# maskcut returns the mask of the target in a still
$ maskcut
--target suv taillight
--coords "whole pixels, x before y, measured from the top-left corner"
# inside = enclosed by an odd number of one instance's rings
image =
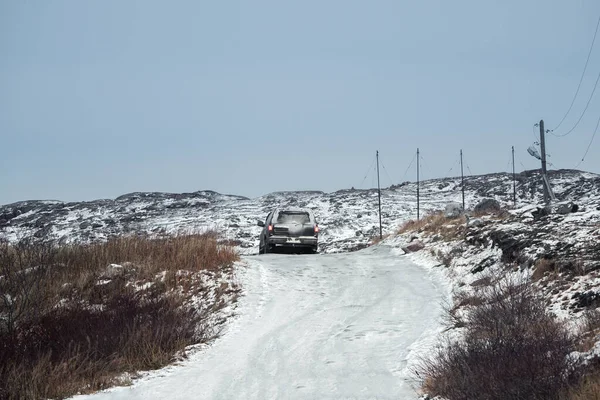
[[[319,233],[319,229],[318,225],[315,225],[314,227],[314,231],[315,235]]]
[[[267,227],[269,235],[271,235],[273,232],[273,225],[268,225],[268,229]]]

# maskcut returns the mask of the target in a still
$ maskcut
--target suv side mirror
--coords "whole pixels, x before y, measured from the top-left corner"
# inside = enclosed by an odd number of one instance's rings
[[[263,221],[262,220],[258,220],[257,222],[257,226],[262,227],[266,226],[265,225]]]

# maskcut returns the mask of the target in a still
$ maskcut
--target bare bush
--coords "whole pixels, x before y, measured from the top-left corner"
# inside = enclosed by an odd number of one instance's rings
[[[578,350],[584,352],[589,351],[593,348],[600,333],[600,311],[596,309],[591,310],[584,310],[584,316],[581,322],[580,331],[580,338],[578,346]]]
[[[55,266],[55,249],[48,245],[33,245],[27,242],[22,242],[15,246],[11,246],[5,242],[0,244],[0,322],[0,332],[6,331],[13,334],[17,324],[23,320],[33,319],[42,314],[47,307],[49,294],[46,283]]]
[[[567,355],[574,349],[574,340],[566,330],[546,312],[544,301],[534,294],[529,284],[505,280],[484,291],[483,304],[473,308],[467,314],[465,323],[466,333],[463,340],[447,344],[430,359],[424,361],[417,371],[419,376],[424,377],[423,388],[428,393],[450,399],[508,400],[513,399],[558,399],[559,392],[574,381],[574,366]]]
[[[159,368],[181,355],[187,346],[212,339],[220,331],[211,320],[211,313],[223,307],[225,295],[236,289],[220,286],[198,307],[189,306],[190,296],[207,291],[197,273],[212,273],[215,278],[229,270],[237,255],[232,248],[218,243],[216,235],[208,234],[157,240],[138,237],[116,239],[106,243],[84,246],[50,247],[30,244],[0,245],[0,291],[3,301],[0,312],[5,328],[0,331],[0,398],[13,399],[61,398],[82,391],[94,391],[120,382],[119,375],[124,372]]]

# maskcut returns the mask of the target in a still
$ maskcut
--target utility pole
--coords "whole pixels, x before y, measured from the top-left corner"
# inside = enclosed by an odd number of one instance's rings
[[[464,213],[465,207],[465,195],[464,180],[463,161],[463,153],[461,148],[460,153],[461,173],[461,180],[462,200],[462,207]]]
[[[545,204],[549,204],[550,200],[549,188],[547,186],[547,178],[546,159],[545,142],[545,138],[544,121],[541,119],[539,124],[540,130],[540,135],[541,157],[542,171],[542,175],[544,194],[544,200]]]
[[[420,154],[419,149],[420,148],[417,148],[417,220],[421,219],[420,218],[420,190],[419,185],[420,187],[419,176]]]
[[[512,146],[512,164],[513,184],[513,204],[516,208],[516,180],[515,169],[514,150],[514,146]]]
[[[380,152],[376,151],[377,167],[377,173],[378,193],[379,214],[379,223],[380,239],[382,239],[382,227],[381,206],[381,193],[380,186],[379,165],[379,153]]]

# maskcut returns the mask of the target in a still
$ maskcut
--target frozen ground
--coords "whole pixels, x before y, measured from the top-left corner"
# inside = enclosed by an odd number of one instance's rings
[[[126,399],[373,399],[414,399],[419,398],[411,382],[410,366],[432,343],[439,330],[442,300],[447,298],[449,289],[438,276],[415,264],[397,250],[387,246],[378,246],[353,253],[299,256],[274,254],[246,257],[239,278],[246,291],[238,306],[238,316],[231,322],[223,336],[211,346],[197,352],[182,365],[161,370],[136,381],[133,386],[117,388],[90,396],[78,396],[77,400]]]

